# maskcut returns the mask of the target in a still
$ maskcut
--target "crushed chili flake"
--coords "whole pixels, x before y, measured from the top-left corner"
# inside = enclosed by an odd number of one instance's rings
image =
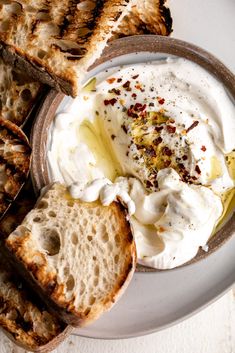
[[[194,121],[191,126],[190,126],[186,129],[186,133],[187,133],[194,128],[199,124],[199,121]]]
[[[206,151],[206,147],[203,145],[201,148],[201,149],[204,153]]]
[[[163,126],[156,126],[154,127],[155,131],[160,132],[163,128]]]
[[[117,101],[117,99],[115,98],[113,98],[109,100],[104,100],[104,104],[105,106],[109,105],[109,104],[113,106]]]
[[[118,78],[117,81],[118,83],[122,82],[122,78]]]
[[[165,103],[165,99],[160,97],[157,97],[158,102],[161,106],[162,105]]]
[[[149,105],[149,107],[154,107],[154,103],[152,102],[150,102]]]
[[[132,79],[137,79],[139,76],[139,74],[138,74],[134,76],[132,76]]]
[[[172,156],[172,152],[166,145],[164,148],[163,146],[162,152],[163,154],[169,156],[169,157]]]
[[[188,159],[187,155],[183,155],[182,158],[184,161]]]
[[[167,125],[166,128],[168,133],[175,133],[176,129],[177,128],[171,125]]]
[[[137,96],[137,94],[133,93],[132,96],[134,98],[138,97]]]
[[[146,108],[146,104],[136,103],[134,107],[134,110],[138,112],[140,111],[144,111]]]
[[[113,88],[107,92],[112,93],[113,93],[117,95],[120,95],[121,93],[120,89]]]
[[[115,82],[116,78],[110,78],[106,80],[109,84],[113,84],[111,83]]]
[[[196,165],[195,170],[198,174],[201,174],[201,171],[198,165]]]
[[[164,160],[164,165],[166,168],[170,166],[171,162],[170,160],[166,160],[165,162]]]
[[[158,145],[162,142],[162,139],[159,135],[159,137],[153,140],[153,144],[157,146]]]
[[[123,85],[123,88],[129,88],[130,86],[130,81],[126,81]]]
[[[141,84],[137,84],[136,86],[135,84],[135,88],[139,90],[143,89],[142,88]]]
[[[111,137],[111,138],[113,141],[116,137],[116,135],[112,134]]]

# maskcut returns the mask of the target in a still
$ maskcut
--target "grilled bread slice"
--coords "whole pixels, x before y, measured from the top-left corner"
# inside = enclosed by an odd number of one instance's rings
[[[38,352],[48,352],[56,347],[72,330],[72,328],[68,326],[47,311],[44,304],[30,291],[28,289],[24,281],[20,280],[15,274],[14,268],[10,264],[4,257],[0,248],[0,326],[13,342],[27,350]]]
[[[137,0],[136,4],[132,6],[130,13],[124,17],[117,31],[113,35],[111,39],[118,38],[126,36],[135,35],[146,34],[169,35],[172,31],[172,19],[169,8],[165,6],[165,0]]]
[[[32,110],[36,103],[36,101],[40,95],[43,87],[41,83],[35,81],[31,78],[24,72],[16,69],[4,62],[0,56],[0,115],[5,119],[9,120],[19,126],[23,125],[29,116]]]
[[[19,192],[22,186],[26,180],[29,172],[31,151],[26,135],[22,131],[21,129],[11,122],[0,117],[0,218],[1,218]]]
[[[118,202],[114,202],[109,206],[102,206],[100,202],[85,203],[72,199],[65,186],[55,183],[50,188],[38,201],[34,209],[27,215],[22,223],[6,240],[6,244],[19,270],[35,286],[50,309],[55,311],[64,321],[75,326],[82,326],[94,320],[113,305],[129,282],[135,269],[136,259],[135,245],[129,223],[126,216],[126,209]]]
[[[61,4],[60,0],[37,1],[21,0],[12,2],[8,1],[1,2],[0,7],[0,43],[4,44],[2,50],[2,54],[6,61],[18,67],[24,71],[25,69],[38,80],[51,85],[69,95],[76,96],[78,92],[79,83],[83,76],[84,71],[99,57],[107,42],[110,38],[113,30],[116,30],[121,21],[129,11],[134,0],[64,0]]]

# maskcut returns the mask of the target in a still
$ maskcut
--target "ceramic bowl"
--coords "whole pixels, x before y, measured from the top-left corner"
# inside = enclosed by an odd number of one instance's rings
[[[120,39],[110,43],[101,56],[89,70],[92,73],[101,70],[108,65],[113,67],[115,60],[117,64],[136,62],[135,56],[137,57],[140,52],[142,56],[141,59],[147,61],[153,59],[154,55],[159,55],[159,57],[173,56],[182,57],[198,64],[215,76],[224,86],[230,96],[235,100],[235,76],[217,59],[213,55],[198,47],[189,43],[168,37],[147,35],[143,36],[136,36]],[[48,172],[46,151],[47,151],[48,132],[52,123],[59,105],[66,99],[64,94],[59,93],[52,89],[42,103],[35,118],[31,136],[32,152],[32,164],[31,173],[34,187],[36,192],[51,181]],[[230,217],[220,230],[209,240],[208,245],[209,249],[207,253],[200,248],[196,257],[186,264],[191,264],[206,257],[217,249],[235,233],[235,217]],[[130,55],[127,61],[126,54]]]

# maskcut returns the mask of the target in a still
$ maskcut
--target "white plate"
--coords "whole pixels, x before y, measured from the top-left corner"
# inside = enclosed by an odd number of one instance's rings
[[[86,328],[76,330],[75,334],[88,337],[109,339],[114,338],[126,338],[151,333],[162,329],[182,320],[200,310],[219,297],[235,283],[235,236],[219,249],[219,250],[200,262],[181,268],[168,271],[153,273],[136,273],[131,284],[121,299],[111,311],[105,314],[96,322]],[[235,72],[235,33],[234,29],[235,5],[235,0],[179,0],[170,0],[169,4],[172,11],[174,32],[171,36],[194,43],[209,51],[225,63],[231,70]]]

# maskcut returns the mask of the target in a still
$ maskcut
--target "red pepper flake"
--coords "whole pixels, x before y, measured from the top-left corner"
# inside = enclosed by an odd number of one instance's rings
[[[130,86],[130,81],[126,81],[123,85],[123,88],[129,88]]]
[[[109,84],[111,84],[115,82],[116,78],[110,78],[106,80]]]
[[[166,128],[168,133],[175,133],[176,129],[177,128],[171,125],[167,125]]]
[[[122,82],[122,78],[118,78],[117,81],[118,83]]]
[[[145,110],[146,108],[146,104],[143,104],[143,105],[140,103],[136,103],[134,107],[134,110],[138,112],[141,112]]]
[[[188,159],[187,155],[183,155],[182,158],[184,161]]]
[[[135,88],[139,90],[142,90],[142,88],[141,84],[137,84],[136,86],[135,84]]]
[[[132,95],[133,98],[136,98],[138,96],[136,95],[138,94],[134,93]]]
[[[162,105],[165,103],[165,99],[160,97],[157,97],[158,102],[161,106]]]
[[[121,93],[120,89],[113,88],[107,92],[112,93],[113,93],[117,95],[120,95]]]
[[[187,133],[194,128],[199,124],[199,121],[194,121],[191,126],[188,126],[190,127],[186,129],[186,133]]]
[[[132,79],[137,79],[139,76],[139,74],[138,74],[134,76],[132,76]]]
[[[172,157],[172,151],[166,146],[164,147],[163,147],[162,151],[163,155],[166,155],[170,157],[171,155]]]
[[[201,148],[201,149],[204,153],[206,151],[206,147],[203,145]]]
[[[117,99],[115,98],[113,98],[109,100],[104,100],[104,105],[106,106],[110,104],[110,105],[114,106],[114,105],[117,101]]]
[[[155,131],[160,132],[163,128],[163,126],[155,126],[154,130],[155,128]]]
[[[159,135],[159,137],[153,140],[153,144],[157,146],[158,145],[162,142],[162,139]]]
[[[195,170],[198,174],[201,174],[201,171],[198,165],[196,165]]]
[[[165,162],[164,160],[164,165],[166,168],[170,166],[171,162],[170,160],[166,160]]]

